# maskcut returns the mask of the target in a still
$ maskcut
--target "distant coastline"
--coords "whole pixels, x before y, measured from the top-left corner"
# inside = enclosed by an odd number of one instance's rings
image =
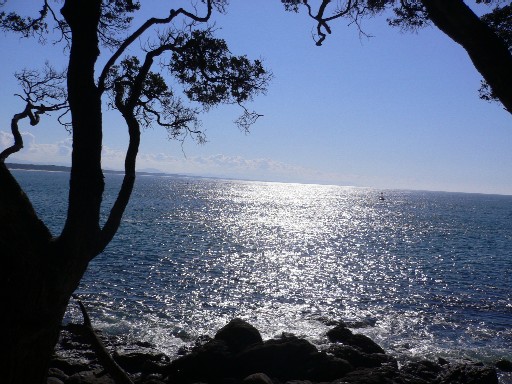
[[[33,164],[7,163],[6,163],[7,168],[11,170],[41,171],[52,172],[70,172],[72,167],[55,165]],[[152,172],[142,171],[140,172],[136,172],[137,175],[168,176],[183,176],[185,175],[172,174],[160,172]],[[103,173],[109,174],[113,174],[124,175],[125,171],[118,171],[114,170],[104,169]]]

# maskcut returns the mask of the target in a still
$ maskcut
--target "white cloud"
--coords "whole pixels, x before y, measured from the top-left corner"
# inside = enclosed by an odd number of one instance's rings
[[[185,155],[174,156],[163,153],[139,153],[137,164],[137,170],[157,170],[162,172],[194,175],[272,181],[347,184],[347,177],[342,175],[323,172],[266,158],[248,159],[241,156],[230,156],[222,154],[186,157]],[[22,162],[63,165],[69,165],[71,160],[72,139],[68,138],[54,143],[38,143],[33,133],[22,132],[25,148],[8,158],[8,162]],[[107,169],[122,170],[124,165],[125,151],[103,146],[102,153],[102,166]],[[4,148],[12,144],[13,138],[10,133],[0,131],[0,145]],[[349,180],[354,180],[353,175]]]
[[[32,133],[26,132],[21,132],[23,140],[24,148],[18,152],[10,156],[7,161],[10,162],[27,162],[51,164],[69,164],[71,158],[72,142],[71,138],[67,138],[58,142],[49,144],[37,143],[36,138]],[[12,134],[0,130],[0,143],[2,150],[9,146],[11,146],[13,142],[13,138]]]

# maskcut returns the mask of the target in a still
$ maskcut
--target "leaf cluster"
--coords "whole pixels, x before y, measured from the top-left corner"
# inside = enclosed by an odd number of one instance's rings
[[[497,6],[489,13],[481,17],[482,21],[486,23],[491,30],[503,40],[503,41],[511,53],[512,51],[512,4],[508,4],[501,7]],[[490,86],[486,81],[482,80],[480,89],[479,90],[479,95],[482,100],[493,102],[499,102],[499,99]],[[490,0],[488,3],[492,3]]]
[[[41,0],[41,7],[37,16],[25,15],[21,15],[16,12],[0,12],[0,31],[17,33],[26,38],[37,36],[42,43],[46,42],[46,37],[51,31],[57,30],[59,37],[55,42],[65,41],[70,42],[70,28],[60,14],[59,9],[55,8],[56,5],[60,6],[61,0]],[[106,47],[115,48],[123,42],[122,33],[129,28],[133,19],[132,14],[140,9],[140,2],[132,0],[102,0],[100,23],[99,24],[99,37],[102,44]],[[7,5],[7,0],[5,0],[0,6]]]
[[[251,61],[245,56],[235,56],[231,54],[225,41],[214,37],[211,30],[196,30],[189,34],[184,34],[177,39],[176,44],[177,48],[172,52],[172,60],[169,66],[170,71],[184,87],[184,92],[189,99],[200,103],[206,108],[222,103],[242,103],[251,99],[254,94],[264,92],[271,75],[265,70],[260,60]]]
[[[161,44],[155,46],[147,53],[145,62],[141,63],[137,57],[127,57],[118,65],[113,66],[109,73],[106,88],[111,96],[110,106],[121,111],[125,115],[131,113],[146,127],[156,124],[166,128],[170,138],[178,138],[191,133],[199,142],[204,141],[204,134],[199,130],[200,124],[198,117],[202,111],[220,104],[241,104],[251,99],[256,94],[265,91],[271,74],[265,70],[260,60],[251,61],[247,57],[232,55],[225,41],[214,37],[210,28],[203,30],[194,30],[190,32],[170,30],[167,36],[161,36]],[[149,70],[152,59],[166,52],[171,52],[169,61],[161,67],[166,68],[171,76],[166,78],[160,73]],[[235,123],[246,130],[259,116],[243,107],[244,113]],[[175,87],[181,85],[178,95],[169,85],[171,81]],[[185,103],[181,95],[188,99],[190,103]]]
[[[110,107],[116,109],[128,116],[132,115],[145,127],[151,127],[153,123],[166,128],[170,138],[175,139],[180,137],[186,132],[195,134],[196,141],[204,142],[204,135],[199,131],[198,110],[184,105],[181,99],[175,96],[160,73],[149,71],[138,89],[138,77],[142,70],[140,61],[137,57],[131,56],[125,58],[119,65],[113,66],[109,74],[107,90],[111,96]]]

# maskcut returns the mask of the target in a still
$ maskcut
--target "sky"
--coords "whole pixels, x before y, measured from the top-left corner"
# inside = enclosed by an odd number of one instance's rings
[[[344,20],[333,21],[331,34],[320,48],[312,40],[314,24],[303,11],[298,14],[285,12],[280,0],[231,0],[226,15],[214,15],[217,36],[225,39],[235,55],[245,54],[252,59],[261,59],[274,76],[266,94],[258,96],[247,106],[263,115],[247,134],[239,131],[233,123],[241,112],[237,106],[224,106],[213,109],[201,118],[208,142],[201,146],[189,139],[183,143],[168,140],[165,130],[154,127],[143,132],[137,169],[183,174],[254,180],[347,185],[385,189],[403,189],[512,194],[512,116],[498,104],[481,101],[477,95],[481,78],[463,49],[434,27],[427,28],[415,33],[405,33],[387,25],[385,15],[365,21],[362,28],[371,38],[360,36],[356,28]],[[60,45],[47,44],[43,46],[3,33],[0,37],[1,66],[0,119],[0,150],[11,144],[10,119],[24,107],[21,100],[13,95],[20,90],[12,74],[22,68],[41,68],[47,60],[59,68],[65,68],[65,53]],[[50,117],[45,117],[39,126],[31,127],[25,122],[20,125],[26,148],[9,158],[9,162],[69,165],[72,142],[70,134]],[[122,169],[128,135],[122,118],[114,111],[104,113],[103,167],[109,169]],[[183,5],[185,1],[144,0],[142,18],[167,13],[170,8]],[[34,0],[7,1],[7,7],[15,5],[25,11],[33,10]],[[97,73],[108,58],[106,52],[100,57]]]

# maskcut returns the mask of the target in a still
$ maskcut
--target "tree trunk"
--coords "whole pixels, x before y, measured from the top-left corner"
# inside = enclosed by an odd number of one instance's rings
[[[101,95],[96,86],[94,76],[95,63],[99,54],[97,30],[101,11],[101,0],[67,0],[61,11],[71,29],[72,35],[72,41],[67,79],[68,97],[72,117],[73,137],[73,145],[68,214],[61,238],[67,245],[79,250],[81,254],[88,254],[92,258],[100,230],[99,225],[100,208],[104,186],[103,176],[101,167],[102,129]]]
[[[421,0],[426,8],[430,19],[437,27],[466,50],[476,68],[491,87],[494,93],[502,103],[508,112],[512,113],[512,56],[504,42],[484,23],[474,13],[462,0]]]
[[[61,236],[53,239],[48,230],[38,218],[23,192],[4,164],[0,164],[0,269],[0,293],[3,307],[0,325],[3,336],[0,359],[1,382],[11,384],[41,384],[45,382],[49,362],[57,341],[60,327],[70,296],[78,285],[89,262],[97,253],[100,230],[99,225],[100,208],[104,184],[101,166],[102,127],[101,98],[94,81],[94,67],[99,53],[97,32],[101,8],[101,0],[66,0],[61,11],[71,29],[72,38],[68,71],[68,94],[73,126],[73,148],[69,198],[68,216]]]
[[[74,262],[76,265],[62,264],[64,249],[60,248],[57,241],[53,240],[48,230],[38,218],[27,198],[4,164],[0,164],[0,243],[2,268],[0,268],[0,292],[3,311],[0,317],[0,328],[3,334],[0,362],[1,383],[32,384],[43,383],[46,376],[49,361],[58,337],[61,321],[70,296],[78,283],[86,265]]]

